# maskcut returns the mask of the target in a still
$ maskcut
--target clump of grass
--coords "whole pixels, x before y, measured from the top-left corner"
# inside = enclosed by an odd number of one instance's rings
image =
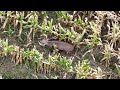
[[[90,69],[91,71],[90,66],[88,60],[83,60],[81,64],[79,60],[78,65],[77,63],[75,67],[76,75],[76,79],[83,79],[87,78],[90,74]]]
[[[9,31],[5,31],[2,33],[6,33],[6,36],[7,34],[10,38],[14,33],[14,31],[11,25],[9,23],[8,30]]]
[[[119,23],[117,22],[113,23],[112,21],[112,26],[114,27],[111,27],[111,32],[110,30],[107,36],[109,41],[110,39],[110,44],[111,42],[114,46],[114,48],[118,48],[120,46],[118,46],[120,42],[120,32],[119,28],[120,30]],[[118,42],[118,43],[117,44],[117,42]]]
[[[105,64],[107,68],[110,64],[111,58],[113,57],[113,53],[112,52],[114,51],[113,46],[114,45],[112,45],[108,43],[109,44],[105,44],[105,47],[103,52],[101,53],[104,55],[102,60],[100,61],[105,61],[106,64]]]
[[[63,71],[68,72],[72,72],[72,64],[73,60],[69,59],[68,59],[65,57],[60,57],[60,61],[59,59],[58,64],[60,66]]]
[[[69,16],[68,15],[67,11],[56,11],[56,13],[59,19],[60,18],[65,18],[63,19],[67,20]]]
[[[42,59],[43,59],[43,53],[41,53],[34,47],[31,51],[30,57],[29,57],[31,61],[32,59],[32,64],[34,64],[34,67],[36,63],[36,68],[38,71],[39,65],[40,64]]]
[[[1,40],[0,38],[0,47],[3,49],[1,51],[3,56],[6,56],[10,53],[14,51],[14,46],[12,45],[8,45],[8,39],[4,40]]]

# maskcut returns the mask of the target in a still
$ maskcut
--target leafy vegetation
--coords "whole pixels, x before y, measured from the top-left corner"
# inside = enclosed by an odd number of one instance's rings
[[[116,12],[110,11],[0,11],[0,27],[1,25],[0,32],[0,74],[3,79],[25,78],[34,79],[110,79],[114,78],[115,79],[120,78],[120,65],[119,67],[120,61],[120,31],[119,14],[117,10]],[[74,46],[74,50],[70,53],[58,50],[57,48],[51,48],[48,46],[44,46],[40,44],[40,40],[47,39],[66,42]]]

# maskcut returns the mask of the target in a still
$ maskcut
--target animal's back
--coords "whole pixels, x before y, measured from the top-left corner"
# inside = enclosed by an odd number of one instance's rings
[[[62,50],[68,52],[73,51],[74,47],[75,46],[73,46],[68,43],[61,41],[50,41],[47,39],[45,40],[40,41],[43,43],[41,44],[47,45],[49,47],[53,47],[54,45],[58,48],[56,49]]]
[[[67,52],[73,51],[74,47],[68,43],[60,41],[50,41],[48,42],[49,46],[53,46],[55,43],[56,46],[59,50],[63,50]]]

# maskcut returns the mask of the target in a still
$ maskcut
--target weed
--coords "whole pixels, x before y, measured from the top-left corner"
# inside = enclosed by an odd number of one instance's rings
[[[104,56],[102,60],[100,61],[105,61],[106,62],[106,66],[107,68],[110,64],[110,62],[111,58],[115,55],[113,55],[114,49],[113,48],[113,44],[107,43],[109,44],[105,44],[105,47],[103,52],[102,53]]]
[[[8,30],[9,31],[5,31],[2,33],[7,33],[7,34],[10,38],[14,33],[13,29],[11,25],[9,25]]]
[[[120,75],[120,66],[115,63],[115,64],[117,71],[118,75]]]
[[[77,63],[75,67],[76,75],[76,79],[83,79],[87,78],[90,74],[90,66],[88,60],[83,60],[80,64],[80,62],[79,60],[78,65]]]
[[[68,72],[72,72],[72,61],[73,63],[72,59],[68,59],[65,57],[60,57],[60,61],[59,59],[58,64],[62,69],[63,71]]]

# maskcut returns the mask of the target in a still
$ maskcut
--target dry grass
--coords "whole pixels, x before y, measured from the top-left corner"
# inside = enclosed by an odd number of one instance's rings
[[[120,60],[120,30],[119,17],[118,13],[111,11],[68,11],[52,11],[54,12],[46,11],[39,11],[41,12],[35,11],[0,11],[0,24],[1,28],[0,33],[0,62],[1,60],[0,69],[0,73],[2,77],[6,79],[9,78],[14,79],[14,78],[47,79],[59,79],[57,78],[66,79],[72,79],[70,78],[79,79],[92,79],[90,78],[99,79],[109,79],[113,78],[115,79],[119,78],[120,72],[120,66],[119,68]],[[50,48],[47,46],[43,46],[39,44],[40,40],[46,39],[45,38],[51,39],[51,41],[54,40],[66,42],[74,46],[74,50],[68,54],[55,48]]]

